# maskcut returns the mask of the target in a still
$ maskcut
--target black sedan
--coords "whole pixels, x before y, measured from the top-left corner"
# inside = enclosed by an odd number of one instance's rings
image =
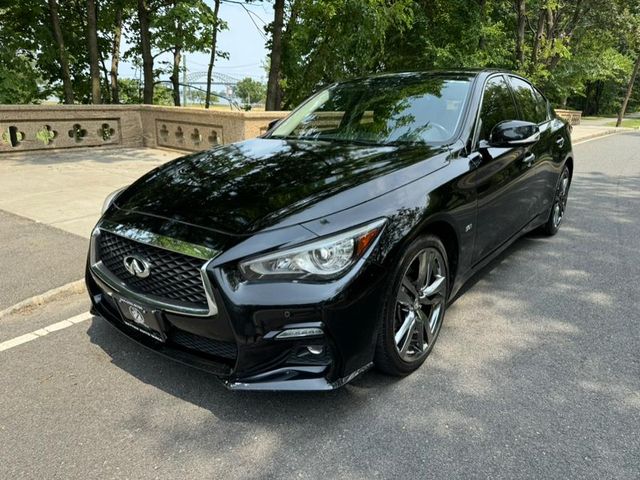
[[[528,81],[512,73],[496,71],[453,71],[382,75],[335,84],[315,94],[262,137],[183,157],[158,168],[106,199],[104,213],[93,233],[86,277],[94,311],[129,336],[166,355],[216,374],[231,389],[322,390],[341,386],[372,366],[392,375],[405,376],[420,367],[435,346],[448,303],[470,276],[523,234],[536,228],[551,236],[557,232],[564,217],[573,165],[569,126],[558,118],[544,96]]]

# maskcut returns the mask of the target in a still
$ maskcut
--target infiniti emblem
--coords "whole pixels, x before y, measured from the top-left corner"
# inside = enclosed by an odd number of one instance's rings
[[[124,258],[123,262],[126,269],[130,274],[139,278],[147,278],[150,274],[150,266],[148,262],[137,256],[129,255]]]
[[[132,317],[136,323],[146,326],[143,313],[137,308],[132,306],[129,306],[129,311]]]

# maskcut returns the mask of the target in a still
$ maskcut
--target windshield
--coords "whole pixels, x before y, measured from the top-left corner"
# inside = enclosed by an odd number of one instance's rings
[[[453,136],[461,117],[470,87],[470,79],[466,75],[459,78],[420,74],[397,75],[377,77],[334,85],[310,98],[274,129],[270,137],[312,140],[330,140],[382,145],[408,143],[427,143],[447,141]]]

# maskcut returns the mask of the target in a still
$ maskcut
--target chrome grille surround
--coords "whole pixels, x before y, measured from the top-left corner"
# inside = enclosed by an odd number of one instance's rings
[[[206,271],[208,264],[217,256],[219,252],[204,246],[197,245],[106,221],[102,221],[94,230],[91,237],[90,254],[90,268],[95,276],[116,293],[131,300],[140,302],[153,308],[173,313],[202,317],[216,315],[218,311],[214,298],[212,286]],[[110,235],[115,235],[141,244],[142,248],[155,248],[189,257],[204,262],[199,269],[206,304],[199,305],[192,302],[142,292],[134,289],[109,269],[102,260],[99,250],[100,236],[103,231]]]

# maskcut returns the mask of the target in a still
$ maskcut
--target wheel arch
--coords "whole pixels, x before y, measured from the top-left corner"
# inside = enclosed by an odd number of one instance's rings
[[[460,243],[457,232],[452,223],[444,218],[441,217],[428,220],[419,230],[419,235],[431,234],[437,236],[442,242],[445,248],[449,265],[450,287],[453,287],[458,269],[460,253]]]
[[[570,155],[566,157],[565,164],[568,167],[569,171],[570,178],[571,180],[573,176],[574,166],[574,161],[572,156]]]

